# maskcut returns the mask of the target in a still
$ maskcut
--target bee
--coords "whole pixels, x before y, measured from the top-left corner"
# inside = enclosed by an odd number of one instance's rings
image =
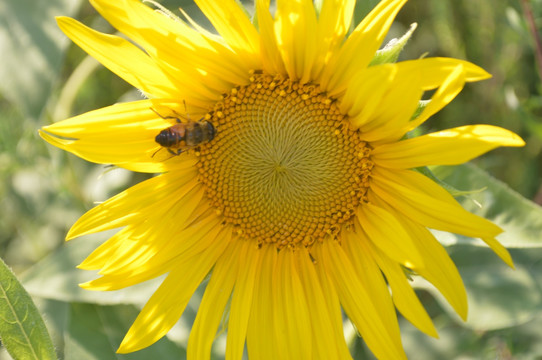
[[[189,117],[187,122],[182,122],[178,116],[164,117],[157,113],[160,116],[165,119],[168,118],[172,118],[176,120],[177,124],[163,130],[155,137],[155,141],[162,147],[167,149],[169,153],[176,156],[181,154],[185,150],[196,147],[202,144],[209,142],[215,138],[216,130],[212,123],[202,118],[197,121],[191,121]]]

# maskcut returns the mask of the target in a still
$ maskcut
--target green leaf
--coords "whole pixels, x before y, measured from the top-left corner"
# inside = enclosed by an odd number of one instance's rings
[[[444,315],[441,315],[433,321],[437,323],[439,337],[438,339],[428,336],[420,331],[403,318],[399,318],[404,349],[409,359],[423,360],[450,359],[473,360],[483,358],[481,355],[480,335],[456,325]]]
[[[413,23],[408,31],[399,39],[395,38],[391,40],[385,45],[383,49],[378,50],[375,55],[371,61],[370,66],[376,65],[396,62],[398,58],[404,47],[417,27],[417,23]]]
[[[466,190],[459,190],[452,186],[448,183],[443,181],[433,174],[430,168],[426,166],[422,167],[414,169],[434,181],[443,188],[450,193],[453,197],[466,196],[486,190],[486,187],[480,189]]]
[[[523,115],[522,119],[524,120],[525,124],[525,125],[529,130],[530,133],[535,136],[539,139],[542,139],[542,123],[539,117],[538,116],[529,114],[524,111],[520,111]]]
[[[53,85],[57,79],[64,52],[69,42],[65,35],[60,31],[55,22],[54,15],[61,15],[74,16],[82,0],[50,0],[46,1],[24,0],[8,0],[2,2],[0,6],[0,54],[2,54],[2,64],[0,68],[0,91],[8,99],[17,105],[24,115],[35,119],[39,117],[50,95]]]
[[[503,228],[505,232],[496,238],[510,250],[516,268],[512,269],[505,265],[482,241],[453,234],[434,231],[440,242],[450,245],[447,249],[458,268],[467,290],[469,306],[469,316],[465,326],[478,331],[486,331],[517,326],[531,321],[542,312],[542,279],[539,275],[542,271],[542,237],[542,208],[526,199],[503,183],[470,163],[455,167],[445,167],[441,166],[432,168],[433,173],[443,181],[459,189],[478,189],[486,187],[484,191],[473,193],[457,198],[467,210],[490,220]],[[463,323],[436,290],[420,279],[415,279],[414,286],[428,289],[459,324]]]
[[[422,333],[404,319],[400,319],[401,334],[405,350],[409,359],[423,360],[446,359],[476,360],[483,359],[528,359],[533,360],[542,358],[542,320],[542,316],[539,316],[529,323],[509,329],[485,332],[476,331],[464,328],[454,323],[444,313],[433,320],[437,324],[439,335],[438,339],[430,337]]]
[[[68,325],[70,304],[65,302],[41,298],[37,297],[33,297],[33,300],[46,323],[47,328],[52,340],[56,352],[59,359],[65,359],[64,352],[64,334]],[[0,359],[2,358],[0,354]]]
[[[433,173],[443,181],[458,189],[467,190],[479,189],[487,187],[485,191],[470,194],[459,198],[460,203],[468,210],[492,221],[504,229],[504,233],[499,235],[497,239],[508,248],[515,247],[521,248],[530,247],[542,247],[542,207],[526,199],[502,182],[494,178],[484,171],[471,164],[466,164],[455,167],[447,167],[441,166],[432,168]],[[439,240],[450,243],[468,243],[481,244],[465,237],[456,235],[438,233]]]
[[[504,264],[488,249],[460,245],[450,248],[451,256],[459,270],[467,289],[469,305],[469,315],[466,325],[472,329],[485,331],[515,326],[531,321],[542,309],[542,279],[539,275],[542,271],[542,249],[534,249],[526,250],[514,249],[510,251],[516,265],[514,270]]]
[[[117,359],[113,346],[104,331],[104,326],[96,309],[97,306],[86,304],[72,304],[70,310],[70,320],[67,331],[64,338],[65,344],[64,350],[66,359],[95,360],[113,360]]]
[[[0,258],[0,336],[3,344],[14,359],[35,359],[44,360],[57,358],[54,349],[52,342],[44,323],[38,311],[31,298],[5,263]]]
[[[148,348],[127,355],[116,354],[116,351],[133,320],[138,315],[138,310],[133,306],[100,306],[89,304],[71,304],[70,318],[67,332],[65,336],[65,359],[90,360],[127,359],[134,360],[161,359],[165,360],[186,358],[185,350],[179,347],[166,337],[163,338]]]
[[[411,118],[411,121],[416,119],[425,109],[429,104],[430,104],[431,100],[420,100],[418,104],[418,106]],[[417,129],[419,129],[418,127]]]
[[[103,240],[108,238],[111,234],[106,232],[92,236],[88,236],[67,242],[54,252],[36,264],[21,276],[21,280],[28,292],[35,296],[68,302],[84,302],[108,305],[121,304],[142,304],[146,302],[159,285],[161,278],[152,280],[117,291],[91,291],[80,288],[78,284],[97,278],[96,272],[78,269],[75,267],[85,259]]]
[[[465,245],[456,245],[448,248],[451,256],[458,268],[467,290],[469,311],[467,323],[463,323],[436,289],[423,280],[418,278],[413,282],[415,287],[425,289],[432,293],[446,311],[460,324],[477,331],[487,331],[512,327],[527,323],[542,314],[542,279],[539,275],[542,271],[542,249],[514,249],[510,251],[515,263],[515,269],[510,268],[494,255],[490,249]]]

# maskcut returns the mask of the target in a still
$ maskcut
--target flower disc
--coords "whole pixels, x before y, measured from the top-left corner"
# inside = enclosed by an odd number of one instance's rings
[[[351,129],[345,115],[341,114],[334,101],[323,94],[317,85],[303,85],[282,76],[273,77],[263,74],[254,74],[249,85],[233,89],[223,100],[216,104],[209,118],[219,132],[213,141],[201,147],[199,167],[201,181],[205,184],[208,196],[213,206],[221,212],[227,222],[236,226],[239,233],[250,239],[255,239],[260,243],[275,243],[277,247],[290,246],[301,243],[306,246],[328,235],[335,235],[340,229],[339,225],[350,219],[366,192],[371,163],[368,157],[370,150],[366,143],[360,140],[358,133]]]

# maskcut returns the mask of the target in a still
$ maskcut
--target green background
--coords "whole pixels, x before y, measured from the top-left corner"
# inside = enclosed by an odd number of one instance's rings
[[[59,357],[67,359],[164,359],[183,358],[189,327],[194,318],[201,290],[195,295],[181,321],[168,336],[149,348],[135,354],[115,355],[114,351],[142,305],[156,286],[156,282],[113,293],[97,293],[78,289],[77,283],[91,279],[95,274],[73,268],[110,234],[104,233],[63,244],[68,229],[82,213],[114,194],[146,178],[142,175],[88,163],[47,144],[36,134],[40,127],[92,109],[141,98],[138,92],[104,68],[71,43],[57,28],[54,15],[71,16],[100,31],[115,32],[86,2],[78,0],[6,0],[0,4],[0,256],[13,270],[33,298],[44,317]],[[410,0],[401,12],[388,37],[401,37],[413,21],[418,27],[399,60],[430,56],[445,56],[469,60],[491,72],[493,79],[470,85],[446,108],[429,120],[422,131],[427,132],[468,124],[494,124],[511,130],[522,136],[527,144],[524,148],[500,148],[462,167],[433,169],[437,175],[461,190],[488,189],[459,199],[466,207],[495,221],[508,231],[501,240],[511,251],[517,270],[509,269],[492,253],[472,240],[446,234],[438,234],[457,264],[468,289],[470,310],[468,323],[461,323],[427,284],[415,279],[414,284],[442,336],[439,341],[426,337],[401,320],[404,345],[410,359],[538,359],[542,357],[542,210],[532,202],[542,203],[542,130],[541,63],[535,54],[541,50],[533,33],[542,32],[542,0]],[[355,359],[371,358],[370,353],[347,324],[347,333]],[[207,23],[191,2],[170,0],[161,2],[172,11],[181,6],[201,24]],[[360,20],[377,1],[359,1],[355,17]],[[214,357],[221,358],[225,339],[220,336],[214,350]],[[0,348],[0,359],[11,359],[4,350]],[[530,27],[528,14],[532,15],[535,32]]]

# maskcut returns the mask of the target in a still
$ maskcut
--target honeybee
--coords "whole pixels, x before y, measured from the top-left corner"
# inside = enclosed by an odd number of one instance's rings
[[[197,121],[191,121],[189,117],[187,122],[181,122],[180,117],[164,117],[157,113],[160,116],[165,119],[168,118],[176,118],[177,124],[163,130],[155,137],[155,141],[173,155],[177,156],[186,150],[208,142],[214,139],[216,133],[216,129],[212,123],[202,118]]]

